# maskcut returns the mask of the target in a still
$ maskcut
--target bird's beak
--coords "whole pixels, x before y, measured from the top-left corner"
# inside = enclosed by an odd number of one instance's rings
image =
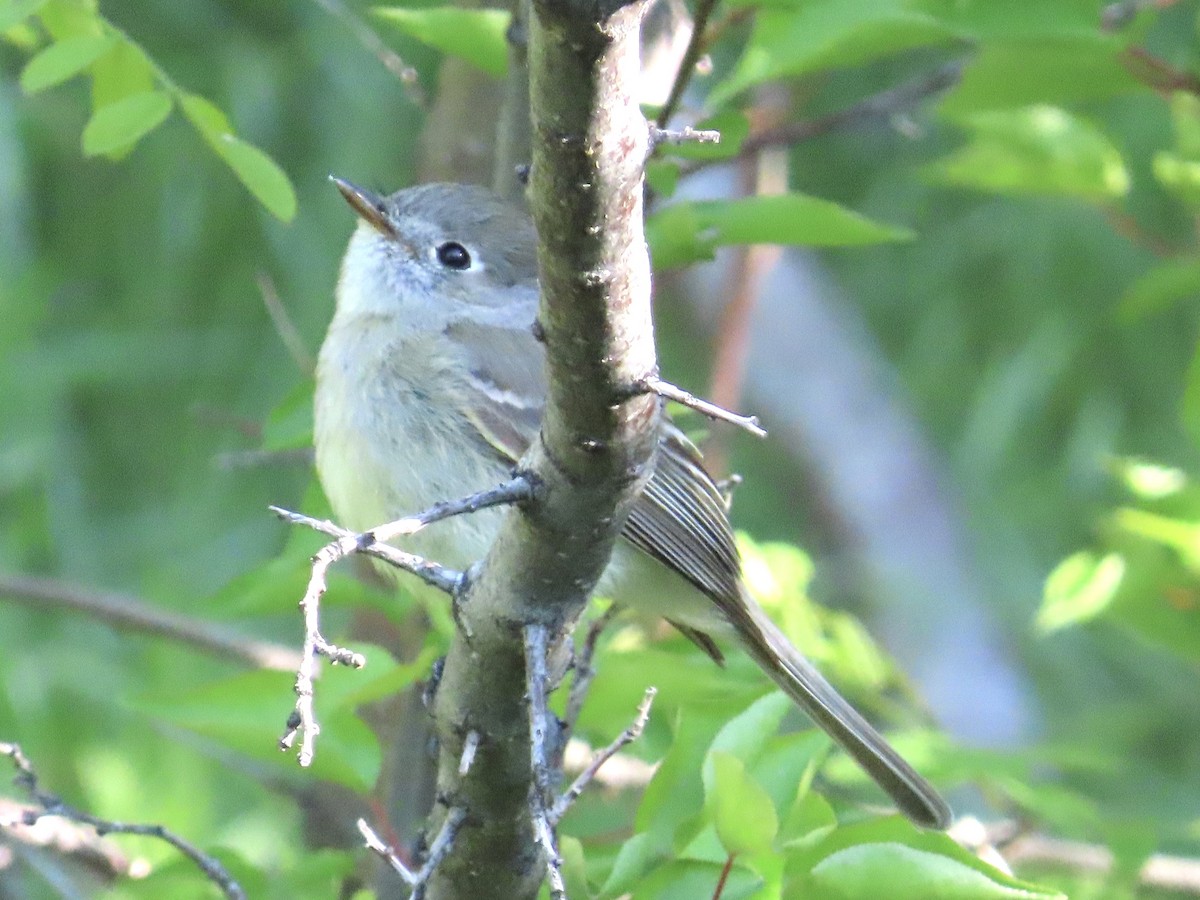
[[[380,195],[331,174],[330,179],[335,185],[349,204],[362,219],[380,233],[388,237],[397,238],[396,230],[387,217],[385,201]]]

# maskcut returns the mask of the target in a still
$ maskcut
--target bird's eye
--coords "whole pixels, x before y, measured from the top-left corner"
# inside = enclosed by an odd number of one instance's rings
[[[436,253],[438,261],[448,268],[461,271],[470,268],[472,262],[470,254],[462,244],[455,242],[445,242],[438,247]]]

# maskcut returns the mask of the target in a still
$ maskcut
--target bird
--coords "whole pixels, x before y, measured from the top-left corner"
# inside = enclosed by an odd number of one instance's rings
[[[318,357],[314,433],[318,475],[334,512],[346,527],[365,530],[443,501],[467,496],[508,477],[538,433],[547,389],[543,348],[532,332],[538,305],[536,232],[526,210],[480,186],[443,183],[417,185],[385,196],[337,177],[333,182],[360,219],[341,264],[334,314]],[[779,629],[747,590],[724,495],[696,446],[664,416],[653,473],[632,506],[599,589],[622,605],[666,619],[719,663],[724,657],[713,636],[733,638],[777,686],[865,770],[912,822],[926,829],[945,829],[953,817],[946,802],[830,684]],[[463,569],[486,553],[503,512],[493,509],[458,517],[406,538],[405,550]]]

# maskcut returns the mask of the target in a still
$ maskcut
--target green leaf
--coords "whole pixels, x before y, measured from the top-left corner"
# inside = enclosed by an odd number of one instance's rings
[[[1153,174],[1159,183],[1194,211],[1200,210],[1200,160],[1186,158],[1174,153],[1163,151],[1155,154],[1152,163]]]
[[[92,79],[92,109],[98,110],[132,95],[153,91],[158,84],[154,66],[140,47],[126,40],[118,40],[109,52],[96,59],[91,71]]]
[[[215,147],[220,140],[234,132],[232,126],[224,111],[202,96],[188,93],[180,96],[180,104],[185,116],[207,141]]]
[[[712,772],[711,784],[706,784],[706,805],[710,812],[720,841],[730,855],[750,854],[769,849],[778,829],[778,817],[770,796],[747,771],[742,761],[732,754],[724,751],[713,751],[706,760],[705,769]]]
[[[148,91],[131,95],[96,110],[84,129],[82,139],[84,155],[91,156],[116,153],[132,145],[163,122],[170,113],[173,105],[169,95],[161,91]]]
[[[733,73],[714,88],[707,101],[718,108],[746,89],[766,81],[824,69],[856,66],[868,61],[918,47],[947,43],[955,33],[935,18],[907,8],[896,0],[820,0],[799,5],[794,8],[765,9],[756,16],[754,30]]]
[[[1200,159],[1200,98],[1188,92],[1178,91],[1172,95],[1169,102],[1176,141],[1176,149],[1182,157],[1194,160]]]
[[[809,246],[852,246],[910,239],[913,235],[908,230],[880,224],[832,202],[799,194],[787,194],[726,201],[685,202],[671,205],[654,214],[647,223],[647,233],[657,267],[668,268],[710,258],[717,246],[740,244],[779,244]]]
[[[19,24],[46,4],[47,0],[0,0],[0,32],[3,32]]]
[[[923,832],[899,816],[864,821],[830,830],[812,840],[805,840],[789,847],[784,900],[818,897],[840,900],[863,897],[885,897],[889,900],[984,900],[1006,898],[1066,900],[1060,892],[1014,878],[990,866],[940,832]]]
[[[1111,553],[1099,558],[1089,552],[1080,552],[1069,557],[1059,564],[1048,577],[1044,588],[1042,605],[1037,615],[1036,624],[1041,632],[1048,633],[1089,620],[1100,614],[1114,598],[1125,574],[1125,561],[1119,554]]]
[[[27,93],[32,94],[64,82],[87,68],[114,45],[114,39],[108,35],[86,35],[66,39],[52,44],[33,57],[25,67],[20,77],[21,88]]]
[[[1130,178],[1119,152],[1101,131],[1059,108],[1047,106],[1035,106],[1019,110],[980,113],[966,118],[964,123],[971,133],[969,144],[925,170],[936,181],[1003,194],[1044,194],[1074,196],[1097,201],[1123,196],[1129,190]]]
[[[1163,262],[1141,276],[1128,288],[1120,303],[1119,312],[1124,322],[1133,322],[1143,317],[1169,308],[1183,301],[1200,297],[1200,260],[1192,256]]]
[[[1037,897],[1066,899],[1054,889],[1031,891],[1027,885],[1015,886],[948,857],[899,844],[882,843],[853,846],[829,855],[813,868],[802,892],[788,893],[787,897],[819,897],[834,898],[886,897],[890,900],[927,900],[932,897],[944,900],[1027,900]]]
[[[267,209],[281,221],[288,222],[294,218],[297,208],[296,194],[288,176],[269,156],[256,147],[230,134],[226,134],[213,145],[217,153],[231,168],[236,176]]]
[[[1145,90],[1126,68],[1121,59],[1124,48],[1121,42],[1096,32],[1085,36],[1050,36],[985,43],[965,71],[959,84],[944,96],[938,108],[946,115],[960,116],[985,110],[1020,107],[1036,104],[1069,105],[1083,101],[1102,99]]]
[[[756,700],[721,728],[709,746],[709,750],[732,754],[748,764],[752,764],[771,737],[775,735],[785,715],[792,707],[791,701],[780,692],[776,691]]]
[[[494,77],[503,77],[507,70],[507,43],[505,35],[510,17],[508,12],[497,10],[475,10],[446,7],[413,8],[401,7],[379,7],[374,10],[376,15],[395,26],[406,34],[444,53],[461,58]]]

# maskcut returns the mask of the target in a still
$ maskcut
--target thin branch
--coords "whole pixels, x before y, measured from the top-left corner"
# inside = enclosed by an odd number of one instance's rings
[[[312,376],[315,371],[315,360],[307,348],[299,331],[283,304],[272,280],[265,272],[260,272],[256,279],[264,305],[271,319],[276,332],[285,346],[298,369],[306,376]]]
[[[662,107],[657,118],[658,128],[665,128],[673,117],[691,80],[705,48],[708,22],[716,6],[716,0],[699,0],[693,22],[693,30],[666,103]]]
[[[376,57],[405,87],[409,97],[416,106],[424,108],[427,101],[424,90],[421,88],[417,71],[386,45],[374,31],[351,10],[338,0],[315,0],[315,2],[336,18],[343,22],[362,46]]]
[[[37,775],[31,763],[16,743],[0,743],[0,756],[9,756],[18,772],[13,782],[24,789],[41,810],[26,810],[20,821],[0,822],[0,828],[16,825],[31,826],[44,816],[55,816],[91,826],[101,836],[108,834],[129,834],[152,837],[170,844],[190,859],[231,900],[245,900],[246,894],[220,862],[170,830],[162,826],[119,822],[105,819],[86,813],[67,804],[58,796],[40,789]]]
[[[912,108],[924,100],[947,90],[960,82],[965,64],[961,61],[954,61],[916,78],[868,97],[844,109],[811,119],[785,123],[748,137],[740,148],[739,155],[750,156],[767,147],[794,145],[839,129],[855,126],[877,119],[887,119]]]
[[[724,421],[737,426],[760,438],[767,437],[767,431],[761,427],[756,417],[737,414],[715,404],[697,397],[655,375],[643,376],[634,387],[639,392],[653,393],[668,400],[679,403],[714,420]]]
[[[271,505],[270,510],[286,522],[304,526],[339,539],[322,549],[337,555],[335,560],[354,553],[361,553],[381,560],[393,566],[416,576],[428,584],[452,596],[457,592],[462,580],[462,573],[378,541],[370,531],[359,533],[343,528],[328,520],[322,520]]]
[[[648,687],[633,722],[610,744],[595,754],[592,760],[571,785],[556,801],[547,815],[551,825],[557,825],[566,813],[594,778],[602,766],[622,749],[640,737],[648,721],[653,700],[656,694],[656,688]]]
[[[574,664],[575,670],[563,718],[564,737],[569,738],[573,732],[584,702],[596,672],[593,662],[598,640],[602,632],[618,614],[620,607],[614,604],[589,624],[584,641],[576,654]]]
[[[720,143],[721,135],[718,130],[704,129],[696,129],[691,126],[685,126],[680,129],[668,129],[651,126],[649,152],[653,153],[654,149],[663,144],[675,145],[693,143]]]
[[[549,713],[546,696],[548,679],[547,666],[547,628],[539,623],[525,626],[525,653],[530,745],[530,764],[533,783],[529,794],[530,815],[533,823],[535,839],[541,845],[546,858],[546,874],[552,900],[565,900],[566,895],[551,817],[546,805],[550,789],[550,764],[546,747],[546,724]]]
[[[455,808],[450,810],[438,834],[430,846],[424,863],[419,871],[413,872],[390,846],[384,842],[364,819],[358,819],[356,824],[366,846],[386,861],[399,876],[413,889],[411,895],[414,900],[424,896],[424,889],[435,870],[451,849],[458,832],[466,816],[465,810]]]
[[[418,576],[427,583],[447,593],[455,600],[463,582],[463,574],[418,556],[392,547],[384,542],[396,537],[413,534],[433,522],[499,505],[511,505],[533,497],[533,483],[529,477],[517,475],[507,482],[461,499],[441,502],[420,513],[391,522],[362,533],[351,532],[326,520],[319,520],[277,507],[270,509],[286,521],[307,526],[338,538],[314,554],[310,579],[300,605],[304,618],[304,641],[295,684],[296,702],[279,743],[281,750],[289,750],[300,737],[298,759],[301,766],[310,766],[315,753],[315,741],[320,732],[314,709],[314,683],[320,656],[334,663],[360,668],[367,662],[362,655],[328,642],[320,632],[319,602],[327,587],[327,574],[330,566],[348,555],[364,552]]]
[[[0,597],[18,601],[37,609],[64,609],[80,612],[116,628],[165,638],[196,649],[264,669],[294,672],[300,658],[293,649],[268,642],[251,639],[230,632],[216,625],[156,607],[135,596],[97,590],[60,581],[29,576],[0,574]]]
[[[491,488],[457,500],[443,501],[416,515],[408,516],[387,524],[376,527],[367,532],[378,542],[387,542],[397,537],[415,534],[429,524],[459,515],[468,514],[496,506],[518,504],[532,499],[534,495],[534,486],[530,476],[526,474],[516,474],[508,481]]]

